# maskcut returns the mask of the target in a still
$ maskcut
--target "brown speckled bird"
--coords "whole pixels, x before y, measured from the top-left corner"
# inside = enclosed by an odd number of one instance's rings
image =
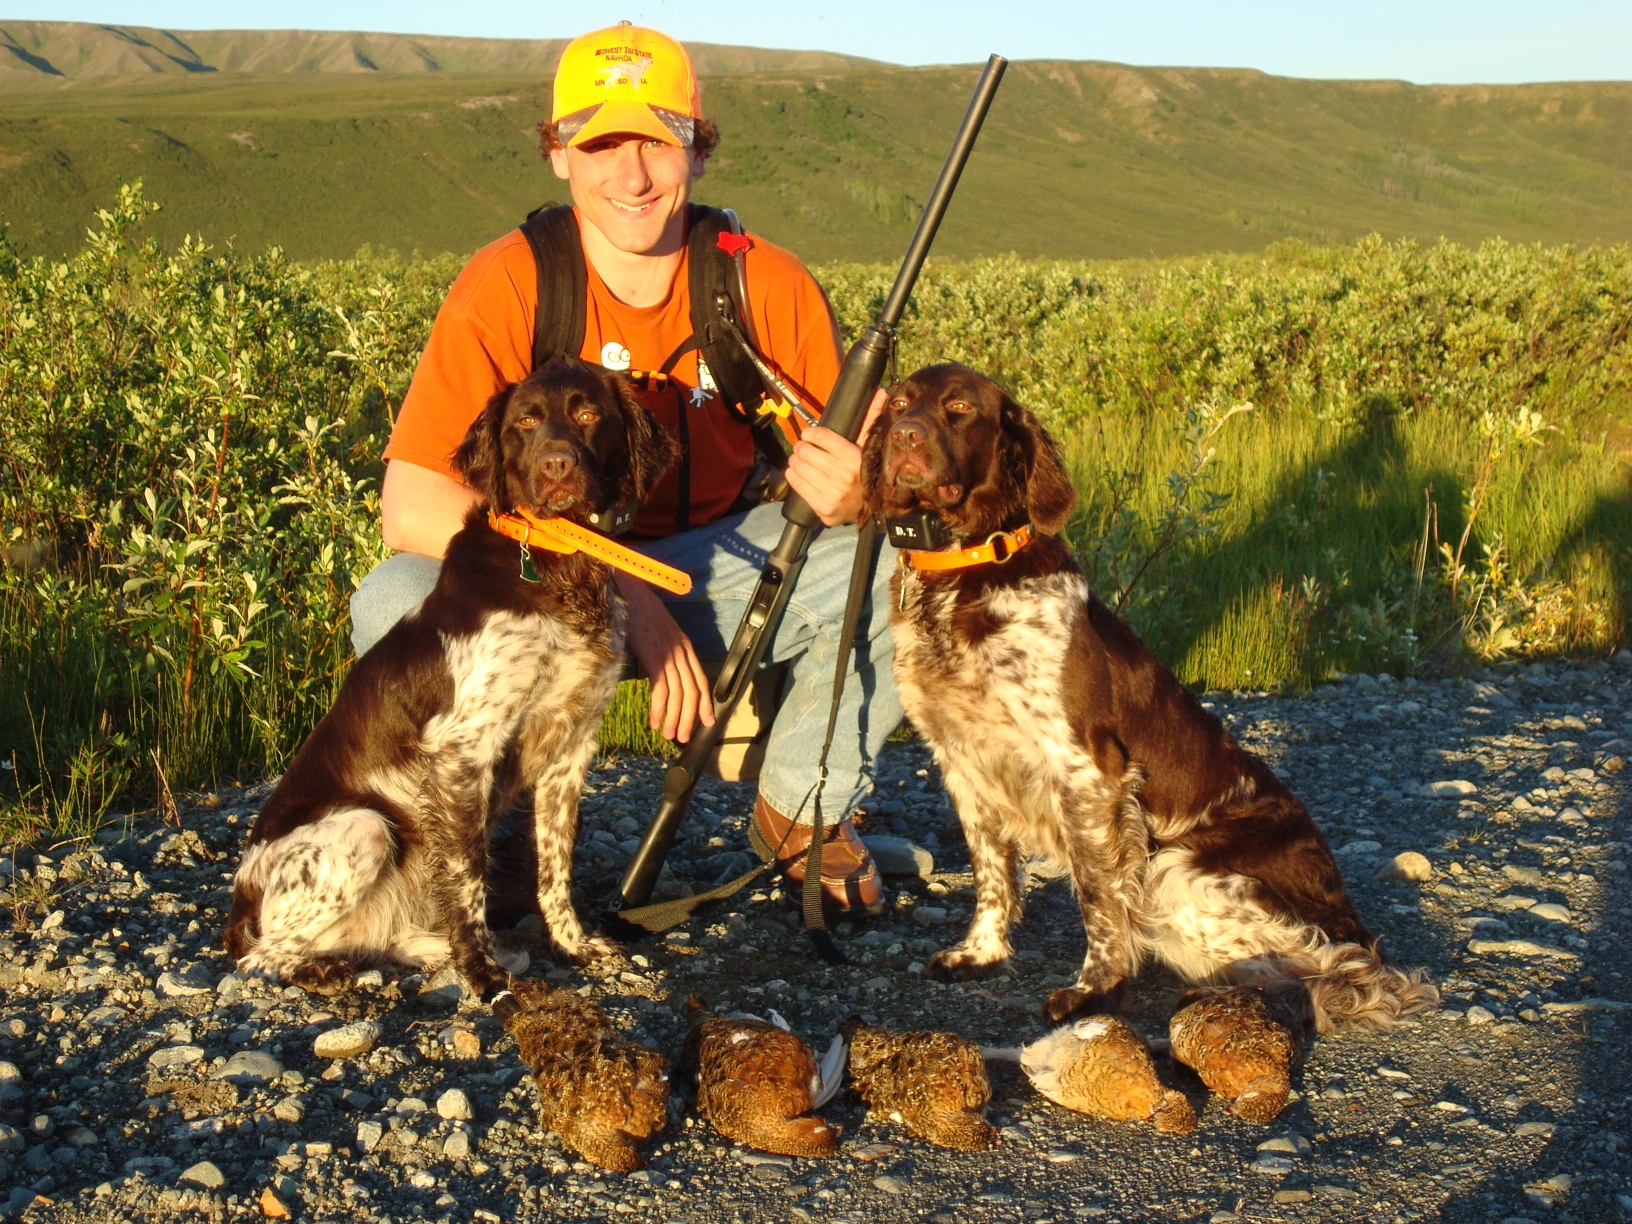
[[[1200,988],[1186,995],[1168,1024],[1174,1058],[1193,1068],[1208,1088],[1228,1100],[1233,1113],[1252,1122],[1266,1123],[1278,1116],[1286,1102],[1312,1014],[1300,984],[1290,982],[1283,988],[1254,986]]]
[[[621,1039],[596,1003],[568,990],[551,988],[535,981],[515,981],[511,987],[523,1007],[505,1023],[517,1042],[520,1060],[534,1071],[543,1123],[586,1160],[610,1170],[628,1173],[642,1166],[639,1147],[665,1124],[668,1092],[667,1060],[654,1050]]]
[[[811,1049],[793,1033],[762,1020],[715,1017],[695,995],[688,1000],[689,1027],[680,1065],[695,1074],[697,1111],[725,1137],[768,1152],[800,1157],[827,1157],[835,1154],[840,1128],[810,1112],[831,1096]],[[837,1080],[842,1064],[832,1074]]]
[[[984,1060],[977,1044],[955,1034],[923,1031],[904,1032],[868,1027],[858,1017],[841,1025],[841,1033],[849,1043],[849,1067],[852,1086],[872,1110],[904,1125],[909,1133],[944,1147],[969,1151],[985,1150],[997,1144],[997,1130],[982,1117],[991,1094]]]
[[[1142,1034],[1114,1016],[1093,1016],[1058,1029],[1019,1051],[1021,1065],[1037,1090],[1056,1103],[1076,1111],[1111,1120],[1152,1120],[1158,1132],[1183,1134],[1195,1130],[1196,1116],[1184,1094],[1164,1087],[1158,1079],[1148,1046]]]

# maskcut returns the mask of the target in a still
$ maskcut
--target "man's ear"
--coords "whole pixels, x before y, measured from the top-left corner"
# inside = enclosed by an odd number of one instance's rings
[[[650,491],[679,457],[680,448],[635,395],[627,379],[617,374],[608,374],[606,378],[619,403],[624,422],[627,462],[619,483],[617,498],[619,504],[642,502]]]
[[[1055,443],[1032,413],[1005,394],[1002,415],[1005,431],[1018,447],[1025,470],[1025,496],[1030,522],[1040,533],[1056,535],[1066,524],[1075,505],[1076,495]]]
[[[501,438],[508,404],[515,385],[511,384],[493,395],[471,426],[452,457],[453,465],[470,487],[486,499],[490,506],[504,513],[511,508],[504,504]]]

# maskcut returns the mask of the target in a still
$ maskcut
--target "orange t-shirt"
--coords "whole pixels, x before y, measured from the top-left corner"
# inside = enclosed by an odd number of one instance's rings
[[[529,244],[518,228],[479,251],[456,278],[438,314],[384,455],[454,477],[451,455],[492,393],[530,373],[537,295],[536,269]],[[840,365],[838,328],[823,291],[796,256],[753,235],[745,258],[750,310],[762,356],[808,405],[821,408],[831,391]],[[669,387],[636,392],[671,436],[681,437],[680,416],[684,410],[690,462],[689,524],[699,526],[722,516],[736,499],[756,460],[751,432],[716,393],[696,398],[698,354],[694,350],[678,360]],[[691,333],[687,256],[683,254],[666,300],[651,307],[633,307],[616,299],[590,264],[583,360],[607,365],[607,346],[622,345],[630,370],[655,371]],[[638,513],[633,534],[651,538],[673,533],[678,522],[678,464],[649,495]]]

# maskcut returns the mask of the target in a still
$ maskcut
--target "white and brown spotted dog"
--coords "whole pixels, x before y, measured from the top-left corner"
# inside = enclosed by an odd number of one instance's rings
[[[496,963],[484,909],[490,826],[524,788],[530,788],[536,833],[538,900],[555,952],[578,963],[613,950],[615,945],[586,932],[570,900],[570,876],[582,784],[595,747],[595,733],[623,668],[624,609],[606,565],[586,555],[533,550],[537,582],[521,576],[519,544],[490,528],[485,504],[472,510],[450,543],[434,590],[354,666],[330,711],[308,737],[258,815],[234,884],[224,943],[241,970],[327,991],[345,988],[356,967],[385,961],[424,966],[448,959],[487,1003],[503,993],[508,978]],[[643,497],[672,461],[675,447],[618,376],[557,362],[492,397],[453,457],[468,483],[498,509],[577,519]]]
[[[1190,981],[1301,979],[1313,997],[1318,1025],[1365,1024],[1382,1028],[1438,999],[1423,975],[1390,968],[1355,912],[1327,841],[1301,803],[1261,760],[1244,750],[1091,590],[1058,533],[1068,519],[1075,496],[1053,442],[1032,415],[989,379],[959,365],[924,368],[894,387],[866,448],[867,513],[934,512],[962,548],[1029,523],[1035,535],[1006,561],[946,570],[899,568],[892,607],[895,676],[908,715],[933,749],[967,838],[976,891],[976,911],[965,941],[935,958],[930,972],[943,979],[977,978],[999,971],[1011,952],[1007,931],[1019,915],[1016,856],[1022,844],[1071,875],[1089,942],[1077,984],[1054,992],[1043,1009],[1051,1019],[1115,1007],[1146,955],[1156,955]]]

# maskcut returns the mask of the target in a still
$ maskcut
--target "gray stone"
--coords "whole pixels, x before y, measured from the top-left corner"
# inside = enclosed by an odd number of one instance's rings
[[[27,1146],[26,1138],[21,1130],[8,1124],[0,1123],[0,1152],[21,1152],[26,1150]]]
[[[436,1112],[445,1119],[464,1121],[474,1118],[474,1112],[469,1098],[463,1090],[455,1088],[443,1092],[436,1101]]]
[[[1549,1121],[1530,1121],[1519,1124],[1513,1132],[1516,1137],[1539,1137],[1551,1139],[1557,1130],[1557,1124]]]
[[[908,1191],[908,1184],[900,1178],[886,1174],[874,1178],[872,1183],[874,1187],[883,1192],[893,1195],[901,1195]]]
[[[155,1070],[159,1070],[189,1065],[201,1061],[205,1051],[197,1045],[175,1045],[158,1049],[149,1055],[147,1062],[149,1067]]]
[[[255,1083],[268,1083],[279,1078],[284,1073],[284,1067],[275,1057],[264,1051],[245,1050],[233,1054],[224,1065],[213,1073],[212,1078],[230,1080],[238,1084]]]
[[[225,1185],[226,1179],[220,1168],[210,1161],[201,1161],[189,1167],[179,1175],[179,1180],[212,1190],[219,1189]]]
[[[1257,1147],[1257,1152],[1279,1153],[1306,1158],[1312,1155],[1312,1146],[1309,1140],[1301,1134],[1289,1133],[1262,1142]]]
[[[1512,955],[1533,959],[1549,959],[1575,961],[1579,959],[1575,953],[1549,945],[1522,939],[1494,940],[1477,939],[1470,939],[1467,945],[1468,951],[1477,955],[1486,954]]]
[[[155,988],[162,997],[187,997],[210,993],[214,989],[209,980],[209,970],[207,966],[198,964],[178,973],[167,971],[160,974]]]
[[[376,1121],[365,1121],[358,1124],[356,1132],[356,1143],[364,1153],[372,1152],[382,1140],[385,1130],[384,1125]]]
[[[1408,851],[1398,854],[1375,875],[1378,880],[1407,882],[1430,882],[1433,877],[1432,865],[1424,855],[1415,851]]]
[[[15,1084],[21,1081],[21,1072],[15,1063],[8,1061],[0,1061],[0,1084]],[[12,1036],[22,1036],[22,1033],[17,1033]]]
[[[380,1025],[370,1021],[361,1021],[320,1034],[314,1041],[313,1050],[318,1058],[341,1059],[351,1058],[369,1052],[378,1042],[381,1032]]]
[[[1258,1157],[1248,1167],[1249,1171],[1260,1175],[1281,1176],[1293,1172],[1297,1166],[1292,1158],[1284,1155],[1267,1154]]]
[[[1430,782],[1422,790],[1425,797],[1454,798],[1472,796],[1478,793],[1478,787],[1470,781],[1461,779]]]
[[[1492,899],[1493,907],[1506,912],[1512,912],[1520,910],[1526,910],[1537,904],[1536,899],[1519,894],[1509,894]]]
[[[883,835],[863,837],[864,841],[879,871],[885,876],[927,878],[934,873],[934,860],[930,852],[907,838]]]
[[[126,1014],[123,1008],[115,1006],[103,1006],[94,1009],[86,1015],[86,1022],[94,1026],[101,1027],[114,1025],[120,1022]]]
[[[1495,1019],[1494,1014],[1484,1007],[1475,1005],[1469,1008],[1463,1017],[1469,1025],[1477,1025],[1490,1023]]]
[[[1543,901],[1528,908],[1527,912],[1530,916],[1552,922],[1569,924],[1573,918],[1570,912],[1565,906]]]
[[[42,1174],[50,1171],[54,1164],[49,1150],[42,1144],[29,1149],[24,1158],[24,1163],[31,1171]]]
[[[1341,857],[1358,856],[1367,856],[1375,853],[1382,848],[1380,843],[1374,840],[1364,839],[1358,839],[1347,843],[1336,850],[1335,854]]]
[[[1503,864],[1503,872],[1507,878],[1521,884],[1533,886],[1540,886],[1544,884],[1544,874],[1539,868],[1514,864]]]
[[[293,1124],[301,1122],[305,1115],[305,1102],[298,1096],[291,1095],[279,1101],[272,1110],[273,1116],[280,1121]]]
[[[914,923],[921,926],[928,927],[944,925],[947,920],[947,911],[943,908],[919,905],[914,907],[911,912]]]
[[[463,1130],[456,1130],[448,1136],[443,1145],[443,1155],[450,1159],[465,1159],[470,1155],[472,1147],[470,1134]]]

